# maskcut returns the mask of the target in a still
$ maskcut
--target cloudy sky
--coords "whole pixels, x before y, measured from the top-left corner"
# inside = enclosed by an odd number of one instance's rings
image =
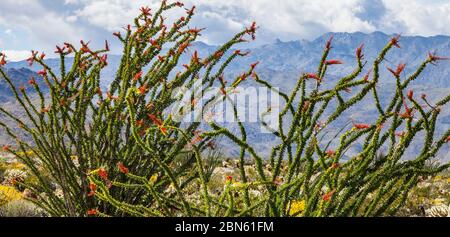
[[[405,35],[450,35],[450,0],[303,0],[184,0],[186,6],[196,5],[198,9],[192,24],[199,27],[207,27],[201,40],[210,44],[219,44],[255,20],[261,28],[258,33],[258,38],[254,45],[258,45],[272,42],[277,38],[282,40],[313,39],[326,32],[351,32],[360,31],[365,32],[382,31],[388,33],[401,33]],[[27,57],[31,48],[52,52],[55,45],[65,41],[77,42],[81,39],[91,40],[93,45],[101,46],[106,38],[113,43],[113,51],[118,53],[118,44],[114,42],[111,34],[127,24],[138,12],[139,6],[148,6],[155,8],[161,0],[0,0],[0,51],[6,52],[9,60],[15,61]]]

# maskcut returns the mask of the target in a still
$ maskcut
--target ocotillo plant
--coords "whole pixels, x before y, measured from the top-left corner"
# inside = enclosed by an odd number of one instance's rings
[[[61,69],[59,77],[44,63],[44,55],[33,54],[29,61],[39,63],[44,69],[39,73],[50,89],[50,96],[45,96],[34,81],[29,82],[36,90],[41,102],[36,108],[24,90],[17,89],[5,73],[0,71],[31,121],[30,125],[2,108],[2,113],[16,121],[34,140],[29,143],[22,141],[7,125],[1,124],[10,135],[18,141],[17,147],[4,146],[4,150],[13,153],[28,166],[39,182],[29,186],[38,196],[34,201],[51,215],[60,216],[98,215],[103,216],[131,215],[136,216],[246,216],[255,215],[278,216],[374,216],[394,214],[406,199],[410,189],[416,185],[420,176],[436,173],[450,165],[444,165],[429,170],[424,163],[436,155],[440,148],[449,141],[450,130],[436,136],[435,125],[442,106],[449,102],[450,94],[433,105],[425,96],[419,99],[407,88],[411,82],[417,79],[425,67],[443,58],[430,54],[414,73],[404,79],[402,72],[405,66],[401,64],[392,72],[397,89],[388,106],[384,107],[379,101],[378,90],[380,66],[388,52],[399,45],[399,38],[395,37],[385,46],[372,64],[371,73],[363,74],[365,65],[362,45],[355,52],[357,67],[353,72],[334,83],[327,80],[327,68],[338,66],[342,61],[327,58],[333,46],[331,38],[327,43],[316,72],[302,74],[290,94],[279,91],[258,76],[251,65],[249,71],[239,76],[227,89],[221,76],[231,61],[244,54],[238,51],[226,58],[220,60],[233,45],[244,41],[243,36],[250,35],[253,39],[256,29],[255,24],[241,32],[211,55],[202,60],[195,51],[184,71],[176,73],[178,61],[198,35],[199,30],[186,28],[193,14],[193,8],[169,29],[164,24],[163,13],[181,3],[167,4],[164,0],[161,8],[152,14],[149,8],[142,8],[132,27],[127,27],[124,35],[116,33],[124,48],[122,60],[114,81],[105,95],[100,90],[100,73],[107,63],[107,48],[95,52],[84,42],[79,50],[69,43],[57,50],[61,56]],[[236,88],[245,79],[251,77],[260,85],[268,87],[285,100],[277,128],[268,128],[280,141],[266,160],[247,140],[247,129],[238,121],[241,135],[236,135],[228,129],[215,122],[207,122],[211,130],[199,132],[200,123],[181,124],[166,113],[176,102],[172,95],[176,87],[192,88],[199,76],[203,92],[218,82],[221,87],[215,97],[232,101],[227,92]],[[209,148],[212,140],[220,136],[228,137],[240,150],[240,180],[227,177],[223,192],[217,195],[211,192],[203,158],[204,150]],[[374,98],[379,115],[374,124],[356,123],[349,129],[343,128],[338,144],[333,150],[320,140],[328,127],[346,111],[370,95]],[[405,151],[415,139],[424,140],[421,153],[407,160],[402,159]],[[360,152],[347,161],[341,161],[347,150],[359,140],[364,141]],[[251,181],[244,165],[247,154],[254,163],[258,177]],[[70,71],[66,72],[64,61],[69,54],[75,59]],[[197,199],[187,199],[193,185],[197,189]],[[262,190],[262,196],[251,199],[251,191]],[[54,182],[63,193],[62,197],[55,194]],[[423,100],[429,107],[422,107],[418,100]],[[350,91],[352,95],[348,99],[342,94]],[[268,163],[272,169],[268,173],[264,166]],[[35,155],[29,157],[27,150],[32,150]],[[239,114],[234,106],[235,118]]]
[[[173,8],[184,8],[181,2],[169,3],[163,0],[160,8],[153,12],[149,7],[142,7],[140,15],[134,19],[134,24],[126,27],[124,32],[113,33],[123,45],[123,53],[119,67],[110,88],[104,93],[101,88],[101,72],[108,64],[109,45],[107,41],[104,49],[92,50],[87,42],[81,41],[81,48],[69,43],[56,47],[56,52],[60,57],[60,71],[55,73],[45,62],[45,54],[34,52],[27,62],[42,65],[42,70],[38,72],[40,78],[30,79],[29,86],[35,89],[35,94],[16,85],[0,67],[1,79],[6,80],[18,103],[26,114],[26,119],[0,108],[1,113],[14,121],[32,140],[27,142],[4,123],[0,122],[5,132],[17,141],[16,145],[5,144],[2,149],[13,154],[28,167],[30,172],[37,177],[37,183],[25,184],[38,198],[30,199],[52,216],[86,216],[95,208],[100,208],[103,214],[119,216],[127,214],[127,205],[137,205],[139,210],[149,214],[170,215],[172,209],[182,208],[187,216],[194,212],[186,201],[182,190],[188,184],[198,179],[204,180],[204,171],[201,167],[199,153],[211,148],[212,138],[204,138],[197,142],[192,152],[186,152],[184,148],[189,145],[198,132],[199,123],[182,123],[165,116],[164,111],[172,107],[175,101],[173,97],[174,90],[180,87],[191,88],[198,77],[203,76],[202,88],[210,87],[234,59],[244,55],[238,53],[225,56],[225,52],[238,43],[246,42],[246,36],[252,37],[256,29],[254,25],[237,34],[212,54],[201,59],[197,52],[189,51],[190,46],[200,34],[202,29],[187,28],[196,8],[186,9],[186,15],[169,24],[164,15]],[[115,187],[117,182],[126,182],[125,172],[144,177],[155,177],[160,183],[150,192],[137,189],[124,189]],[[109,197],[120,200],[122,204],[104,202],[95,198],[97,186],[88,180],[88,174],[96,174],[107,184]],[[148,209],[140,203],[159,202],[163,191],[170,186],[175,188],[176,196],[172,202],[160,204],[165,212]],[[181,55],[192,54],[190,62],[181,71],[178,66]],[[45,80],[50,94],[45,94],[37,80]],[[73,63],[69,66],[65,63],[68,57],[73,57]],[[7,62],[2,55],[2,66]],[[34,103],[33,97],[38,97],[38,102]],[[213,72],[212,68],[220,68]]]
[[[407,89],[410,83],[417,79],[426,66],[444,58],[429,54],[422,64],[409,76],[403,79],[402,72],[406,65],[400,64],[395,70],[388,68],[396,82],[396,91],[388,106],[383,107],[378,97],[378,90],[380,65],[389,51],[394,47],[400,48],[398,36],[391,39],[376,58],[369,73],[361,75],[366,64],[363,60],[363,46],[358,47],[355,54],[357,67],[351,74],[340,79],[329,89],[322,89],[322,83],[332,84],[326,78],[327,68],[343,63],[338,60],[327,59],[332,47],[332,37],[326,44],[317,72],[302,74],[290,96],[275,89],[286,102],[279,116],[278,129],[269,128],[280,141],[279,145],[273,147],[268,163],[273,167],[269,175],[264,170],[265,161],[246,139],[246,128],[239,122],[241,137],[236,135],[228,129],[213,122],[209,123],[211,130],[201,134],[201,138],[212,138],[222,135],[227,137],[241,148],[240,160],[243,165],[245,154],[249,153],[256,166],[259,177],[257,181],[249,182],[244,165],[240,166],[240,181],[235,183],[230,176],[221,195],[212,194],[204,187],[209,185],[202,176],[202,163],[198,161],[198,171],[202,189],[202,201],[190,204],[197,215],[242,216],[253,215],[257,209],[266,210],[258,215],[274,216],[369,216],[394,215],[404,202],[411,188],[415,186],[421,176],[433,174],[448,168],[449,164],[430,168],[425,166],[425,162],[436,155],[442,146],[450,141],[450,130],[438,133],[439,137],[436,138],[435,124],[442,107],[450,101],[450,94],[433,105],[423,94],[420,99],[415,97],[413,91]],[[352,127],[346,131],[344,127],[335,150],[330,148],[330,143],[323,144],[319,141],[327,127],[351,107],[359,103],[369,95],[373,96],[379,115],[374,124],[358,123],[352,121]],[[140,207],[121,203],[110,196],[105,185],[94,177],[90,177],[96,184],[102,187],[96,196],[103,200],[108,200],[130,214],[145,216],[150,213],[139,211]],[[155,179],[128,174],[129,181],[136,187],[154,194],[153,188],[159,186]],[[422,150],[416,157],[402,158],[405,151],[415,139],[423,142]],[[363,144],[359,153],[347,161],[340,161],[347,149],[359,140],[363,140]],[[264,196],[257,199],[249,199],[249,190],[255,189],[261,186],[265,187]],[[153,210],[164,210],[160,204],[171,201],[161,197],[160,203],[142,203]],[[253,76],[256,82],[272,89],[274,87],[254,73],[248,74]],[[333,100],[337,103],[337,107],[331,109],[330,115],[323,116]],[[291,123],[285,132],[283,124],[290,114]],[[233,89],[242,82],[242,77],[238,77],[229,90]],[[345,99],[341,94],[353,91],[349,99]],[[128,183],[115,183],[115,185],[127,188]],[[313,83],[313,89],[307,90],[307,83]],[[420,104],[419,99],[427,103],[426,107]],[[239,199],[234,195],[242,193]],[[387,151],[386,155],[382,155],[382,151]]]

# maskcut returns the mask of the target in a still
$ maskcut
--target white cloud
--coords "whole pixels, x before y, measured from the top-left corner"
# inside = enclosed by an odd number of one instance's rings
[[[31,45],[38,45],[44,48],[48,51],[53,51],[54,45],[66,41],[77,41],[85,34],[82,28],[66,20],[64,16],[48,9],[38,1],[16,0],[2,0],[0,11],[0,26],[8,27],[8,29],[14,29],[14,31],[19,31],[26,35],[26,38],[22,37],[15,42],[11,42],[17,44],[22,44],[22,49],[30,50]],[[7,40],[3,39],[5,49],[6,48],[12,48],[7,44]],[[32,42],[23,42],[26,40]]]
[[[388,14],[385,15],[383,28],[386,30],[398,30],[405,34],[429,36],[441,34],[442,35],[450,35],[450,2],[446,1],[420,1],[422,0],[409,1],[407,5],[403,0],[384,0],[385,5],[389,9]]]
[[[221,43],[255,20],[260,27],[257,44],[270,42],[277,38],[284,40],[313,39],[326,32],[352,32],[356,31],[369,32],[377,30],[389,33],[398,33],[420,35],[450,34],[450,2],[446,0],[349,0],[342,1],[330,0],[285,0],[281,1],[267,0],[254,0],[250,1],[234,0],[183,0],[188,7],[194,4],[198,6],[197,14],[192,21],[192,26],[206,27],[202,40],[212,44]],[[111,32],[119,30],[131,21],[139,12],[139,6],[149,6],[153,9],[157,8],[162,0],[66,0],[59,2],[55,1],[51,8],[41,0],[32,1],[26,0],[2,0],[0,11],[0,25],[8,29],[28,31],[30,36],[27,40],[33,41],[35,45],[50,47],[54,44],[64,41],[76,41],[83,39],[102,42],[105,38],[110,37]],[[180,11],[169,13],[169,20],[179,16]],[[6,44],[7,40],[1,38],[0,34],[0,41]],[[12,48],[5,44],[4,48]],[[171,2],[176,0],[167,0]]]
[[[8,50],[4,50],[1,52],[5,54],[8,61],[12,61],[14,62],[23,60],[27,59],[31,55],[30,51],[26,51]]]

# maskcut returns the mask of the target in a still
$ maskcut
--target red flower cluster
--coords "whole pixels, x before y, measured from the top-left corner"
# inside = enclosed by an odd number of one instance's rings
[[[137,81],[138,80],[142,77],[143,73],[143,71],[139,71],[141,72],[136,73],[133,78],[133,81]]]
[[[2,150],[5,152],[10,152],[10,147],[7,145],[3,145]]]
[[[354,128],[358,130],[367,129],[371,127],[373,125],[361,123],[356,123],[353,121],[352,121]]]
[[[102,168],[101,167],[98,171],[98,175],[101,176],[99,177],[106,181],[107,179],[108,181],[108,174],[106,170]]]
[[[398,48],[401,48],[399,44],[399,41],[400,35],[397,35],[393,37],[393,39],[392,37],[390,41],[391,45],[392,45]]]
[[[29,85],[37,85],[36,81],[34,77],[32,77],[28,82]]]
[[[87,212],[88,215],[97,215],[98,214],[98,210],[96,209],[89,209]]]
[[[6,56],[4,54],[0,54],[0,66],[2,66],[6,65]]]
[[[90,42],[87,42],[87,43],[82,40],[80,42],[82,46],[80,49],[81,52],[84,53],[92,53],[92,52],[88,45],[89,45]]]
[[[328,202],[331,198],[335,192],[335,190],[333,190],[329,192],[324,195],[323,196],[322,198],[324,202]]]
[[[144,16],[150,16],[151,14],[151,8],[147,7],[141,7],[140,10]]]
[[[407,98],[410,100],[414,99],[413,98],[413,94],[414,94],[412,90],[409,90],[407,93]]]
[[[412,118],[413,116],[413,114],[414,110],[408,107],[405,101],[403,99],[403,105],[405,109],[405,112],[398,115],[400,116],[400,117],[405,119],[408,118]]]
[[[143,95],[147,92],[148,88],[147,84],[143,85],[142,86],[138,88],[138,92],[137,93],[141,95]]]
[[[317,74],[313,73],[307,73],[306,75],[305,73],[305,78],[308,79],[314,79],[318,81],[321,81],[321,79]]]
[[[332,169],[336,169],[340,167],[340,164],[338,163],[333,163],[331,166]]]
[[[97,187],[94,183],[90,183],[89,186],[90,192],[88,193],[88,197],[90,197],[94,196],[97,189]]]
[[[335,155],[335,151],[334,151],[330,149],[331,150],[327,150],[326,153],[328,157],[333,157]]]
[[[329,60],[325,61],[325,64],[328,65],[334,65],[343,64],[343,62],[339,60]]]
[[[243,52],[240,50],[235,50],[234,53],[236,55],[243,56],[247,56],[250,52],[251,51]]]
[[[327,42],[326,41],[325,48],[328,50],[332,49],[331,48],[331,44],[333,40],[334,37],[332,35]]]
[[[33,50],[31,52],[32,55],[26,60],[29,64],[30,67],[33,65],[34,61],[37,56],[38,52]]]
[[[256,35],[255,35],[257,27],[256,24],[256,22],[252,22],[251,26],[248,29],[247,27],[247,32],[252,38],[252,40],[255,40],[256,39]]]
[[[401,63],[397,66],[397,67],[395,71],[393,69],[389,68],[388,69],[395,77],[399,77],[403,70],[405,69],[406,65],[407,64]]]
[[[47,72],[46,69],[43,69],[39,71],[38,70],[37,74],[43,77],[47,76]]]
[[[361,59],[365,56],[362,54],[362,50],[364,46],[364,44],[361,44],[356,50],[356,57],[359,59]]]
[[[130,173],[129,172],[129,169],[121,162],[119,162],[118,165],[118,167],[121,173],[126,174]]]

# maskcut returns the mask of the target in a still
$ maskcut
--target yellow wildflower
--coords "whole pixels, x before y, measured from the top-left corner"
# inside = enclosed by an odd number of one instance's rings
[[[290,210],[289,212],[290,216],[298,215],[305,210],[306,204],[305,200],[301,200],[301,201],[296,200],[291,203]]]
[[[29,156],[33,156],[34,154],[34,152],[30,150],[30,151],[23,152],[21,151],[17,153],[19,156],[25,156],[25,155]]]
[[[444,203],[445,199],[441,198],[437,198],[433,200],[433,204],[436,205],[442,205]]]
[[[438,181],[442,180],[442,176],[441,175],[437,175],[436,177],[435,175],[434,181]]]
[[[9,186],[0,185],[0,206],[12,201],[19,200],[22,198],[22,194],[14,188]]]
[[[236,189],[241,189],[245,188],[245,185],[243,183],[235,181],[236,182],[232,182],[231,187],[235,188]]]
[[[159,175],[155,174],[151,176],[149,182],[149,183],[153,185],[157,180],[158,176]]]

